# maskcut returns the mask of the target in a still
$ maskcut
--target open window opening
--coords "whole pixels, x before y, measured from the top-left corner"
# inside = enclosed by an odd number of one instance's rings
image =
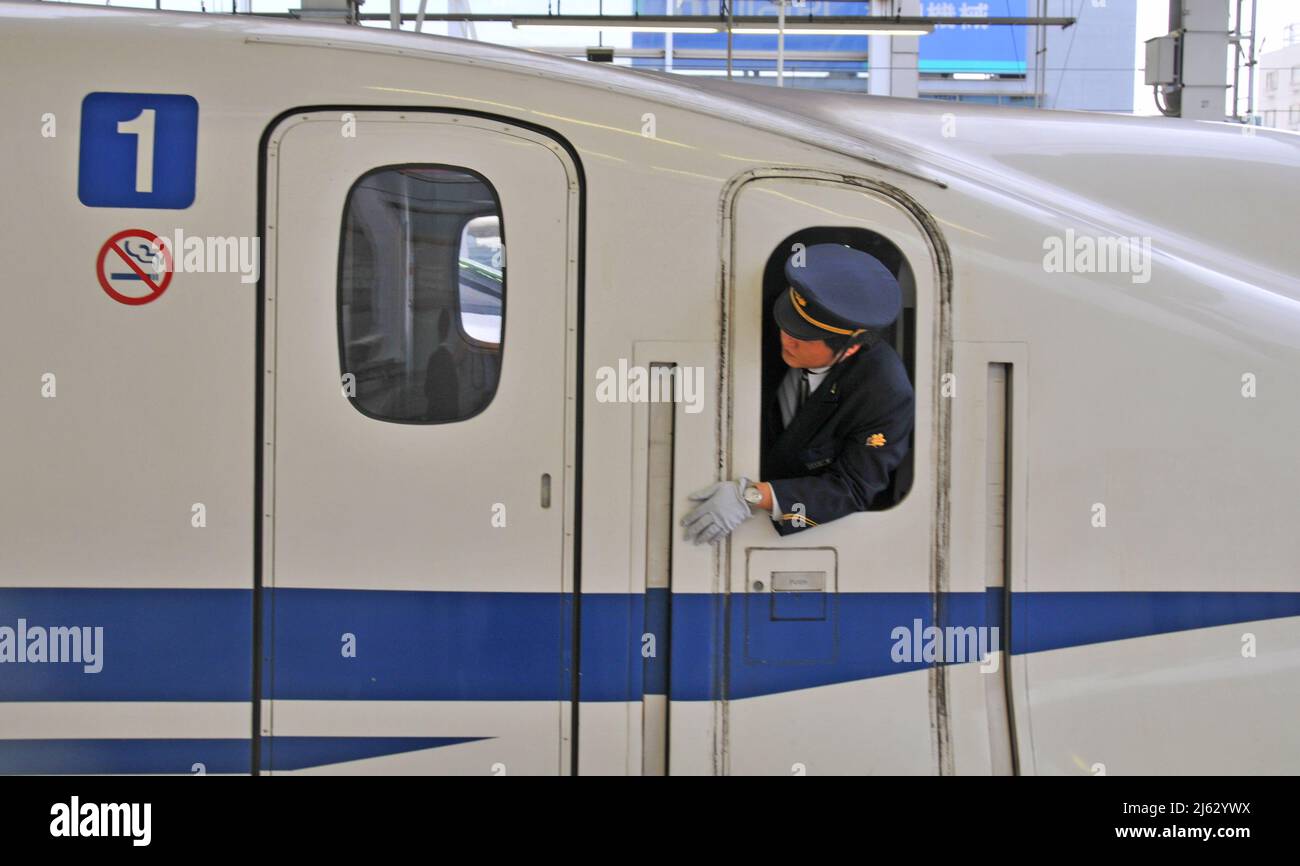
[[[778,295],[789,290],[784,273],[785,263],[798,243],[807,247],[827,243],[842,244],[875,257],[898,279],[902,294],[902,310],[895,323],[873,336],[892,348],[903,362],[910,382],[915,386],[916,285],[912,270],[899,248],[884,236],[866,229],[845,227],[811,227],[791,234],[774,249],[765,266],[763,280],[763,342],[761,354],[763,394],[774,394],[789,369],[782,359],[779,332],[773,313],[773,307]],[[900,503],[912,487],[915,431],[909,434],[906,456],[892,474],[888,487],[878,493],[869,506],[868,511],[886,510]],[[769,432],[764,429],[761,447],[765,463],[772,446]],[[769,478],[768,467],[764,464],[761,478]]]

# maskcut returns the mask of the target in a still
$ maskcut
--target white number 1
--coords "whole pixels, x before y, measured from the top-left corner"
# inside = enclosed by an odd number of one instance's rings
[[[155,109],[143,109],[139,115],[129,121],[120,121],[117,125],[117,133],[137,135],[135,191],[139,193],[152,193],[155,114]]]

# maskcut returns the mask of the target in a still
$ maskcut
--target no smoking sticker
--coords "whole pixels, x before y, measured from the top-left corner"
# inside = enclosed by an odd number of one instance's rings
[[[96,263],[97,277],[102,288],[114,300],[127,305],[142,305],[154,301],[167,289],[173,274],[173,263],[171,252],[154,233],[141,229],[128,229],[111,236],[100,249]]]

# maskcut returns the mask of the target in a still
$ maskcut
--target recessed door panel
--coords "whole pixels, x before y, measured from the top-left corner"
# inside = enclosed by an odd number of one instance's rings
[[[567,769],[571,667],[572,358],[578,186],[564,150],[538,133],[473,117],[432,113],[303,114],[280,125],[269,143],[264,572],[263,767],[272,770],[505,774],[562,772]]]

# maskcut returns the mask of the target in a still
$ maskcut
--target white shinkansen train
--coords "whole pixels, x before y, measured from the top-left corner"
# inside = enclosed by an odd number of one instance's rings
[[[0,773],[804,774],[1260,774],[1300,772],[1300,213],[1300,136],[1231,125],[842,95],[675,78],[455,39],[265,19],[0,2],[4,284],[0,350]],[[889,334],[917,395],[910,455],[872,509],[781,538],[763,518],[747,521],[724,544],[694,547],[676,527],[693,491],[719,479],[759,476],[763,382],[777,370],[771,310],[789,251],[821,241],[848,244],[879,257],[904,285],[904,313]]]

